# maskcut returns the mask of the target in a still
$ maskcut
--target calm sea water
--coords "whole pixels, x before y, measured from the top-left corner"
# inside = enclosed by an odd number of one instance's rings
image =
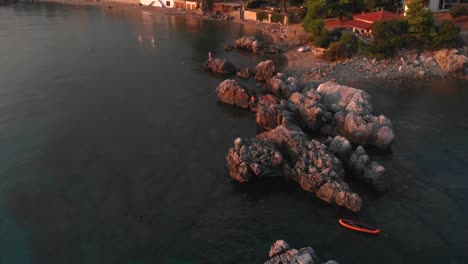
[[[9,5],[0,8],[0,263],[71,263],[260,263],[266,259],[271,242],[283,238],[296,247],[313,246],[322,260],[335,259],[344,263],[468,263],[468,255],[468,82],[460,81],[361,82],[355,85],[368,91],[373,97],[377,110],[393,120],[397,138],[391,152],[369,151],[388,169],[393,184],[386,194],[377,194],[357,182],[351,186],[364,197],[364,210],[357,215],[326,204],[296,187],[280,180],[241,185],[230,182],[225,166],[225,154],[236,136],[251,137],[257,133],[254,117],[251,113],[217,103],[214,89],[223,78],[203,71],[200,66],[209,50],[239,66],[251,66],[262,59],[243,52],[224,52],[221,48],[243,34],[262,36],[255,29],[245,26],[151,13],[147,11],[40,3]],[[351,217],[382,227],[390,238],[377,238],[345,230],[336,223],[339,217]]]

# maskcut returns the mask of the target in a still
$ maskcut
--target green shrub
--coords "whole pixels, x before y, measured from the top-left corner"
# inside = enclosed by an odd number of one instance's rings
[[[422,44],[430,44],[432,31],[434,30],[434,20],[433,13],[429,10],[424,7],[423,3],[419,0],[411,0],[407,5],[408,9],[407,10],[406,15],[408,22],[409,28],[409,32],[412,38]]]
[[[408,31],[408,22],[405,20],[389,20],[385,21],[381,21],[374,24],[373,29],[373,40],[371,44],[367,47],[366,51],[367,55],[374,57],[380,58],[384,58],[393,56],[397,50],[407,45]]]
[[[453,22],[448,20],[444,20],[439,27],[437,27],[434,34],[432,38],[431,46],[430,48],[435,50],[445,48],[454,48],[459,47],[461,43],[461,39],[459,34],[460,32],[460,28],[456,26]]]
[[[268,20],[269,16],[267,12],[262,11],[262,12],[257,13],[257,20],[260,21],[264,21]]]
[[[324,23],[322,19],[317,19],[313,20],[305,20],[303,23],[304,30],[309,33],[310,33],[312,41],[315,46],[322,47],[326,48],[329,45],[331,37],[331,33],[324,27]]]
[[[247,4],[247,8],[252,8],[252,9],[261,7],[265,2],[261,0],[253,0],[255,1],[251,1]]]
[[[325,51],[324,56],[327,59],[331,61],[340,60],[351,57],[358,51],[359,47],[359,41],[355,35],[351,34],[344,34],[339,41],[331,43],[327,50]]]
[[[462,16],[468,15],[468,4],[464,4],[460,3],[461,4],[457,4],[450,8],[449,12],[453,19],[454,18]]]
[[[279,14],[275,13],[271,15],[270,22],[275,23],[279,23],[283,24],[284,22],[284,15]]]

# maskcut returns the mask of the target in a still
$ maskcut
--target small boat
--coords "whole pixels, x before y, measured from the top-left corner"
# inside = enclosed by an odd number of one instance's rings
[[[347,228],[357,231],[372,234],[379,234],[381,230],[375,227],[374,227],[361,223],[352,220],[344,219],[339,219],[339,224]]]
[[[305,46],[301,47],[296,51],[301,52],[305,52],[310,50],[312,48],[309,46]]]

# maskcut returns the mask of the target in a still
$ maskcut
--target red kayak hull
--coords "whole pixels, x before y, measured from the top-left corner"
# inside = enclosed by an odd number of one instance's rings
[[[381,230],[377,228],[371,227],[351,220],[345,219],[339,219],[340,226],[341,225],[349,229],[365,233],[374,234],[378,234]]]

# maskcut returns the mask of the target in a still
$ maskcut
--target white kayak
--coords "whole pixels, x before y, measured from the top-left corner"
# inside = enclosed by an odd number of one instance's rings
[[[297,50],[299,52],[303,52],[308,51],[312,48],[309,46],[305,46],[301,47]]]

